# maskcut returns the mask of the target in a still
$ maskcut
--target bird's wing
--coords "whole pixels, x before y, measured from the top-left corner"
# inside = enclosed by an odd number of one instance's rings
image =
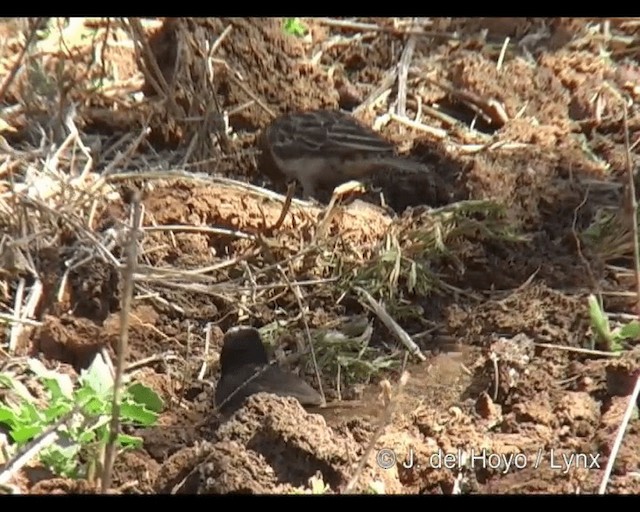
[[[318,111],[289,116],[282,119],[272,127],[271,143],[275,151],[284,156],[294,157],[307,156],[315,154],[326,156],[347,156],[355,154],[371,154],[390,155],[394,154],[393,146],[374,131],[362,125],[352,116],[331,111]]]

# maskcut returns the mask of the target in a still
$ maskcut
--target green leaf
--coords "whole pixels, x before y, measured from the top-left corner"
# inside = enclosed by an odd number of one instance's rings
[[[28,365],[31,371],[42,380],[44,384],[51,393],[54,398],[61,397],[72,398],[73,384],[69,376],[56,371],[47,369],[42,362],[31,357],[28,361]]]
[[[34,404],[30,403],[24,403],[24,401],[21,405],[20,416],[22,421],[30,423],[39,423],[43,421],[43,417],[40,412]]]
[[[624,340],[635,340],[640,338],[640,322],[636,321],[633,321],[620,328],[616,335],[620,338]]]
[[[97,354],[94,358],[88,369],[81,372],[80,380],[83,385],[86,385],[92,389],[100,397],[105,398],[109,396],[113,389],[113,379],[109,368],[102,358],[101,354]]]
[[[53,423],[62,416],[66,414],[73,409],[73,405],[69,402],[65,403],[60,401],[58,401],[43,411],[44,420],[48,423]]]
[[[29,441],[36,436],[43,430],[41,426],[30,425],[32,426],[25,426],[17,428],[11,431],[11,436],[14,441],[19,444],[22,444]]]
[[[592,293],[588,298],[590,316],[592,325],[598,336],[603,340],[609,341],[611,338],[609,323],[598,302],[597,298]]]
[[[283,24],[283,28],[286,33],[297,37],[301,37],[305,35],[308,30],[304,23],[297,18],[286,18]]]
[[[82,388],[76,391],[76,402],[82,403],[82,409],[83,413],[90,416],[102,414],[106,413],[110,408],[110,402],[107,401],[108,397],[99,397],[92,388],[86,387],[88,388]]]
[[[92,429],[93,430],[88,430],[81,432],[77,439],[77,442],[82,445],[85,445],[91,443],[95,441],[97,436],[96,432]]]
[[[121,416],[126,419],[137,423],[143,426],[149,426],[154,424],[157,419],[157,414],[148,410],[143,406],[133,403],[124,402],[121,406]]]
[[[15,424],[19,421],[14,410],[6,406],[0,406],[0,422],[5,424],[12,428]]]
[[[78,468],[79,464],[78,455],[80,451],[80,446],[76,444],[72,444],[68,446],[63,447],[56,443],[44,449],[41,454],[40,458],[43,464],[49,467],[56,474],[73,478],[78,477]]]
[[[28,390],[14,375],[7,373],[0,373],[0,386],[8,388],[14,390],[19,396],[21,398],[26,401],[33,401],[34,399],[30,392]]]
[[[139,437],[122,434],[117,435],[117,441],[119,445],[124,447],[131,448],[141,448],[143,445],[143,439]]]
[[[129,387],[127,391],[131,396],[134,402],[145,406],[148,410],[160,413],[164,407],[164,402],[156,392],[150,388],[139,383],[135,383]]]

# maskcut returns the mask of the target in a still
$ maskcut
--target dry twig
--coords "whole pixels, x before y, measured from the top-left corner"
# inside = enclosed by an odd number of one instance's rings
[[[129,316],[134,286],[134,277],[137,261],[138,230],[141,224],[141,216],[140,196],[132,198],[133,213],[129,236],[130,237],[127,249],[127,264],[122,275],[123,284],[121,318],[120,334],[119,338],[116,363],[111,417],[110,432],[106,447],[101,480],[101,489],[103,493],[107,492],[111,485],[112,472],[115,455],[115,448],[120,425],[120,404],[122,379],[125,368],[125,359],[128,346],[128,336]]]

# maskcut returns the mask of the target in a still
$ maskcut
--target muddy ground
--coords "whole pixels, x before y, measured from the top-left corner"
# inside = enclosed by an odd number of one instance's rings
[[[131,215],[132,193],[139,189],[144,212],[127,358],[133,377],[155,389],[167,403],[157,427],[141,430],[145,448],[120,455],[115,464],[114,488],[123,493],[287,493],[309,488],[311,478],[320,476],[330,492],[443,493],[593,493],[600,486],[639,366],[635,339],[616,349],[597,339],[589,318],[588,295],[600,295],[615,327],[634,313],[633,238],[624,214],[623,187],[627,180],[623,105],[626,100],[632,167],[638,163],[640,73],[638,21],[614,19],[421,19],[412,32],[409,19],[303,20],[309,31],[299,38],[284,31],[282,19],[144,20],[138,35],[150,38],[147,47],[133,45],[132,30],[95,18],[72,28],[60,22],[39,35],[2,99],[7,109],[2,134],[11,150],[2,170],[2,227],[9,240],[22,240],[0,275],[1,310],[12,315],[21,278],[29,290],[37,275],[44,289],[31,318],[10,351],[11,324],[0,334],[3,367],[28,354],[75,376],[105,346],[113,353],[119,335],[122,287],[119,271],[96,240],[119,262],[126,258],[123,233]],[[347,109],[397,143],[400,151],[430,167],[428,176],[382,172],[365,182],[366,192],[347,195],[329,211],[325,205],[294,202],[281,227],[274,229],[284,201],[256,168],[256,135],[279,112],[322,107]],[[212,405],[222,333],[238,323],[259,327],[276,356],[315,344],[323,391],[332,406],[306,412],[295,400],[257,394],[228,421],[221,421]],[[634,414],[617,453],[606,491],[614,493],[640,493],[640,423]],[[21,470],[11,482],[21,493],[92,492],[92,484],[54,477],[33,468]],[[57,150],[57,164],[76,189],[44,193],[16,185]],[[418,344],[426,360],[413,357],[361,297],[363,287]],[[30,30],[25,22],[4,23],[3,77],[16,60]],[[325,334],[350,332],[355,322],[369,346],[329,343]],[[294,368],[317,388],[318,383],[308,351]],[[71,118],[91,159],[76,144],[61,150]],[[33,273],[16,263],[16,254],[31,258]],[[403,55],[410,58],[399,79],[396,72]],[[402,368],[410,374],[405,387],[398,385]],[[101,175],[107,179],[100,189],[90,188]],[[66,26],[64,45],[55,36]],[[390,453],[397,461],[383,470]]]

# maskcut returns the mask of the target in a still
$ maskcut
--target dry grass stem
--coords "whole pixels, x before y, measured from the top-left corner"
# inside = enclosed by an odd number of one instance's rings
[[[106,446],[103,467],[103,472],[101,476],[101,490],[104,494],[110,489],[113,465],[115,458],[116,443],[120,427],[120,405],[122,380],[125,369],[125,359],[128,351],[129,319],[134,289],[134,276],[137,264],[138,233],[142,220],[142,211],[139,197],[133,197],[133,212],[129,234],[129,239],[127,247],[127,264],[122,273],[123,286],[121,316],[120,335],[118,341],[117,358],[116,362],[109,438]]]

